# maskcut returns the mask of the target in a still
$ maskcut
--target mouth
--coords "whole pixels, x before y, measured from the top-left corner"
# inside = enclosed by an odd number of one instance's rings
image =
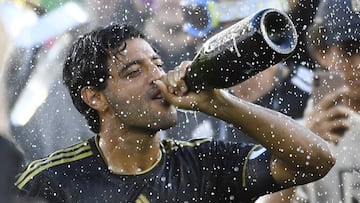
[[[149,89],[148,93],[150,100],[154,101],[161,104],[161,105],[170,106],[171,104],[167,101],[166,100],[161,94],[160,88],[159,90],[155,85],[153,86]]]
[[[151,99],[154,100],[162,100],[160,101],[165,102],[165,99],[160,95],[162,94],[158,94],[156,95]]]
[[[151,92],[150,97],[152,100],[162,100],[163,98],[161,95],[161,93],[159,89],[155,89]]]

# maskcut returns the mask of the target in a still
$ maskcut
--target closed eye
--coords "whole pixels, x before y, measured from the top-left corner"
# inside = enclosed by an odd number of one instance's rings
[[[162,64],[156,64],[157,67],[163,69],[164,67],[164,63],[160,63]]]
[[[130,69],[125,72],[127,72],[126,75],[126,79],[128,79],[133,78],[137,76],[141,73],[141,69],[139,68],[134,68],[136,69],[132,68],[128,68]]]

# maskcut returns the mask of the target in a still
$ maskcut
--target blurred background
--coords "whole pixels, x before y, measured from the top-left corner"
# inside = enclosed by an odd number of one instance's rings
[[[232,89],[234,93],[248,100],[279,111],[297,119],[301,117],[311,90],[312,70],[316,65],[306,51],[303,36],[315,13],[318,0],[221,0],[217,1],[191,0],[136,0],[132,1],[124,0],[19,0],[10,1],[2,0],[0,6],[0,83],[0,113],[1,129],[8,131],[15,140],[24,150],[26,160],[41,158],[57,149],[65,147],[93,136],[84,119],[76,110],[62,82],[62,68],[66,53],[72,42],[80,35],[96,27],[116,23],[129,23],[143,31],[158,49],[165,62],[168,71],[184,60],[192,60],[198,47],[212,35],[260,9],[272,7],[289,14],[297,29],[299,36],[299,44],[294,54],[285,62],[276,66],[273,71],[269,72],[270,83],[265,90],[263,82]],[[180,112],[180,121],[178,125],[164,133],[164,137],[175,137],[179,139],[188,139],[203,135],[214,136],[221,139],[236,140],[242,137],[247,140],[246,136],[221,122],[199,113]],[[254,92],[258,93],[256,98],[249,98]],[[261,80],[266,81],[262,75]]]

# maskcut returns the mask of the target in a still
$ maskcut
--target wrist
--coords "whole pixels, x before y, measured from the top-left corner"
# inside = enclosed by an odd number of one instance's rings
[[[222,89],[214,89],[209,97],[209,101],[199,104],[199,110],[203,112],[208,114],[209,115],[217,117],[222,117],[221,114],[224,113],[225,109],[230,107],[233,101],[236,97],[232,95],[229,91]]]

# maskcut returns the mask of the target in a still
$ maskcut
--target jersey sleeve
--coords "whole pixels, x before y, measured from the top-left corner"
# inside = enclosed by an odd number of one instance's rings
[[[64,193],[61,188],[61,184],[55,183],[53,179],[47,177],[44,173],[40,173],[21,187],[18,186],[20,185],[16,185],[17,187],[20,191],[20,196],[23,197],[30,197],[35,198],[40,200],[44,200],[47,202],[58,203],[62,202],[66,202],[66,199]]]
[[[222,188],[222,194],[224,195],[224,199],[238,199],[252,201],[265,194],[281,190],[283,188],[276,183],[271,174],[270,167],[271,153],[265,148],[260,145],[241,143],[230,143],[219,141],[214,141],[213,150],[214,157],[209,160],[209,164],[215,164],[218,169],[217,171],[219,184],[225,187]]]

